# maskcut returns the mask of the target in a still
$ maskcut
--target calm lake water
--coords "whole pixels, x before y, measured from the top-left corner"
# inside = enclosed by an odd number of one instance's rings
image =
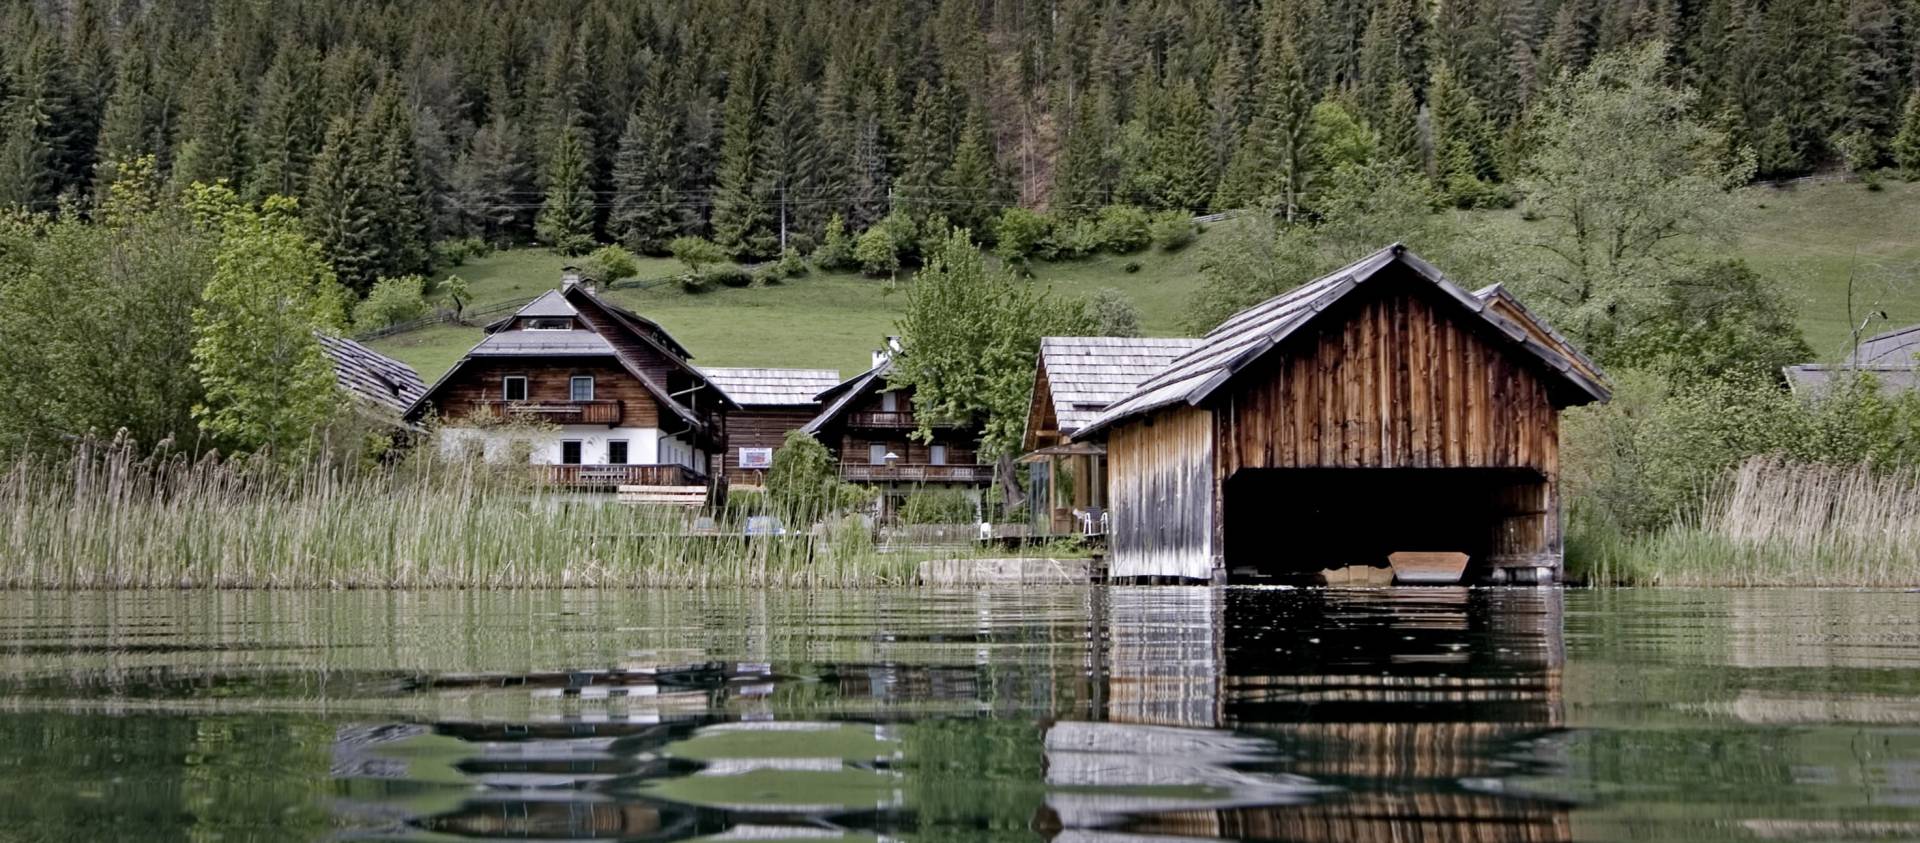
[[[1920,593],[1818,591],[1310,590],[1138,588],[944,592],[0,594],[0,840],[855,840],[1158,841],[1221,838],[1318,841],[1752,840],[1920,838]]]

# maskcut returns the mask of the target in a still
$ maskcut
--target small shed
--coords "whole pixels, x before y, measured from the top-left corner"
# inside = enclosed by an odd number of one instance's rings
[[[1073,440],[1106,442],[1109,464],[1111,575],[1117,579],[1221,582],[1235,576],[1287,576],[1354,564],[1383,565],[1394,551],[1461,551],[1470,555],[1469,577],[1498,581],[1558,576],[1563,553],[1559,490],[1559,414],[1564,408],[1609,399],[1601,370],[1500,286],[1469,294],[1398,243],[1229,318],[1183,355],[1078,430]]]

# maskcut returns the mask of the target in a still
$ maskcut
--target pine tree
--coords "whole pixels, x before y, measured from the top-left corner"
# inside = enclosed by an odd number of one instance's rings
[[[1461,207],[1473,207],[1491,199],[1491,183],[1499,179],[1495,165],[1494,137],[1478,102],[1445,63],[1436,65],[1429,89],[1433,155],[1433,177],[1442,194]]]
[[[560,254],[578,255],[592,249],[594,204],[589,178],[590,161],[583,130],[570,126],[559,135],[547,164],[545,198],[535,223],[535,232],[540,241]]]
[[[480,128],[475,134],[468,150],[454,166],[450,180],[451,202],[466,230],[494,243],[504,243],[525,235],[529,226],[529,216],[523,209],[533,181],[525,142],[512,123],[501,115]]]
[[[1893,140],[1890,151],[1895,164],[1911,179],[1920,180],[1920,88],[1909,92],[1898,131]]]
[[[365,147],[365,134],[356,130],[354,117],[342,114],[330,123],[320,152],[313,158],[300,208],[305,231],[345,287],[363,294],[380,275],[381,230],[371,177],[372,150]]]
[[[1875,159],[1894,129],[1899,102],[1899,71],[1894,62],[1899,50],[1898,20],[1888,0],[1847,0],[1838,38],[1839,108],[1837,131],[1841,137],[1864,147],[1863,155]]]
[[[237,79],[218,55],[210,53],[200,62],[187,95],[182,134],[177,145],[173,173],[174,182],[182,186],[198,182],[211,184],[223,178],[240,184],[248,169],[248,104]]]
[[[762,118],[763,90],[756,58],[745,51],[735,65],[725,103],[719,165],[717,170],[711,222],[715,241],[737,259],[745,260],[770,257],[776,251],[777,239],[772,230],[770,182],[765,178],[761,160],[764,150],[758,137]]]
[[[163,107],[152,88],[149,60],[143,51],[131,51],[123,58],[111,94],[107,99],[98,143],[96,185],[103,190],[115,180],[115,165],[139,156],[160,153],[166,144],[161,123]]]
[[[984,239],[988,225],[997,215],[1000,205],[1006,201],[999,180],[993,156],[992,143],[984,127],[984,119],[976,112],[969,115],[949,167],[941,180],[946,195],[954,201],[944,207],[944,211],[954,226],[969,229]]]
[[[1412,87],[1402,81],[1391,90],[1385,110],[1378,115],[1377,122],[1381,136],[1381,153],[1388,158],[1400,162],[1416,172],[1425,170],[1425,160],[1419,124],[1419,107],[1415,100]]]
[[[895,182],[895,206],[918,221],[939,210],[943,210],[940,193],[941,177],[951,164],[952,146],[949,109],[943,99],[937,96],[929,83],[922,80],[915,95],[899,178]]]
[[[315,104],[319,95],[318,60],[311,49],[296,43],[288,43],[278,51],[262,82],[253,123],[253,139],[249,146],[256,162],[249,187],[254,197],[272,195],[298,196],[303,194],[308,166],[323,140],[323,119]]]
[[[1158,207],[1191,211],[1203,210],[1214,193],[1214,160],[1207,141],[1206,113],[1198,92],[1190,81],[1174,86],[1164,97],[1164,120],[1153,135],[1151,166],[1154,204]]]

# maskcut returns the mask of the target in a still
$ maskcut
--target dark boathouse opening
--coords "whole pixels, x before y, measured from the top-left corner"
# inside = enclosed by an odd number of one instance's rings
[[[1552,530],[1548,483],[1536,470],[1512,468],[1288,468],[1241,470],[1222,484],[1224,564],[1231,582],[1252,583],[1303,580],[1323,570],[1355,566],[1387,567],[1389,554],[1400,551],[1449,551],[1469,555],[1467,581],[1484,580],[1492,565],[1521,562],[1541,549]]]

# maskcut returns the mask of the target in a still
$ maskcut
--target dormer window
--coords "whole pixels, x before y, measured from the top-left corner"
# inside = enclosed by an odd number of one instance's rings
[[[527,378],[522,375],[509,375],[502,378],[502,398],[506,401],[525,401],[527,397]]]
[[[527,319],[524,324],[526,330],[541,330],[560,331],[571,330],[573,326],[573,320],[565,317],[533,317]]]

